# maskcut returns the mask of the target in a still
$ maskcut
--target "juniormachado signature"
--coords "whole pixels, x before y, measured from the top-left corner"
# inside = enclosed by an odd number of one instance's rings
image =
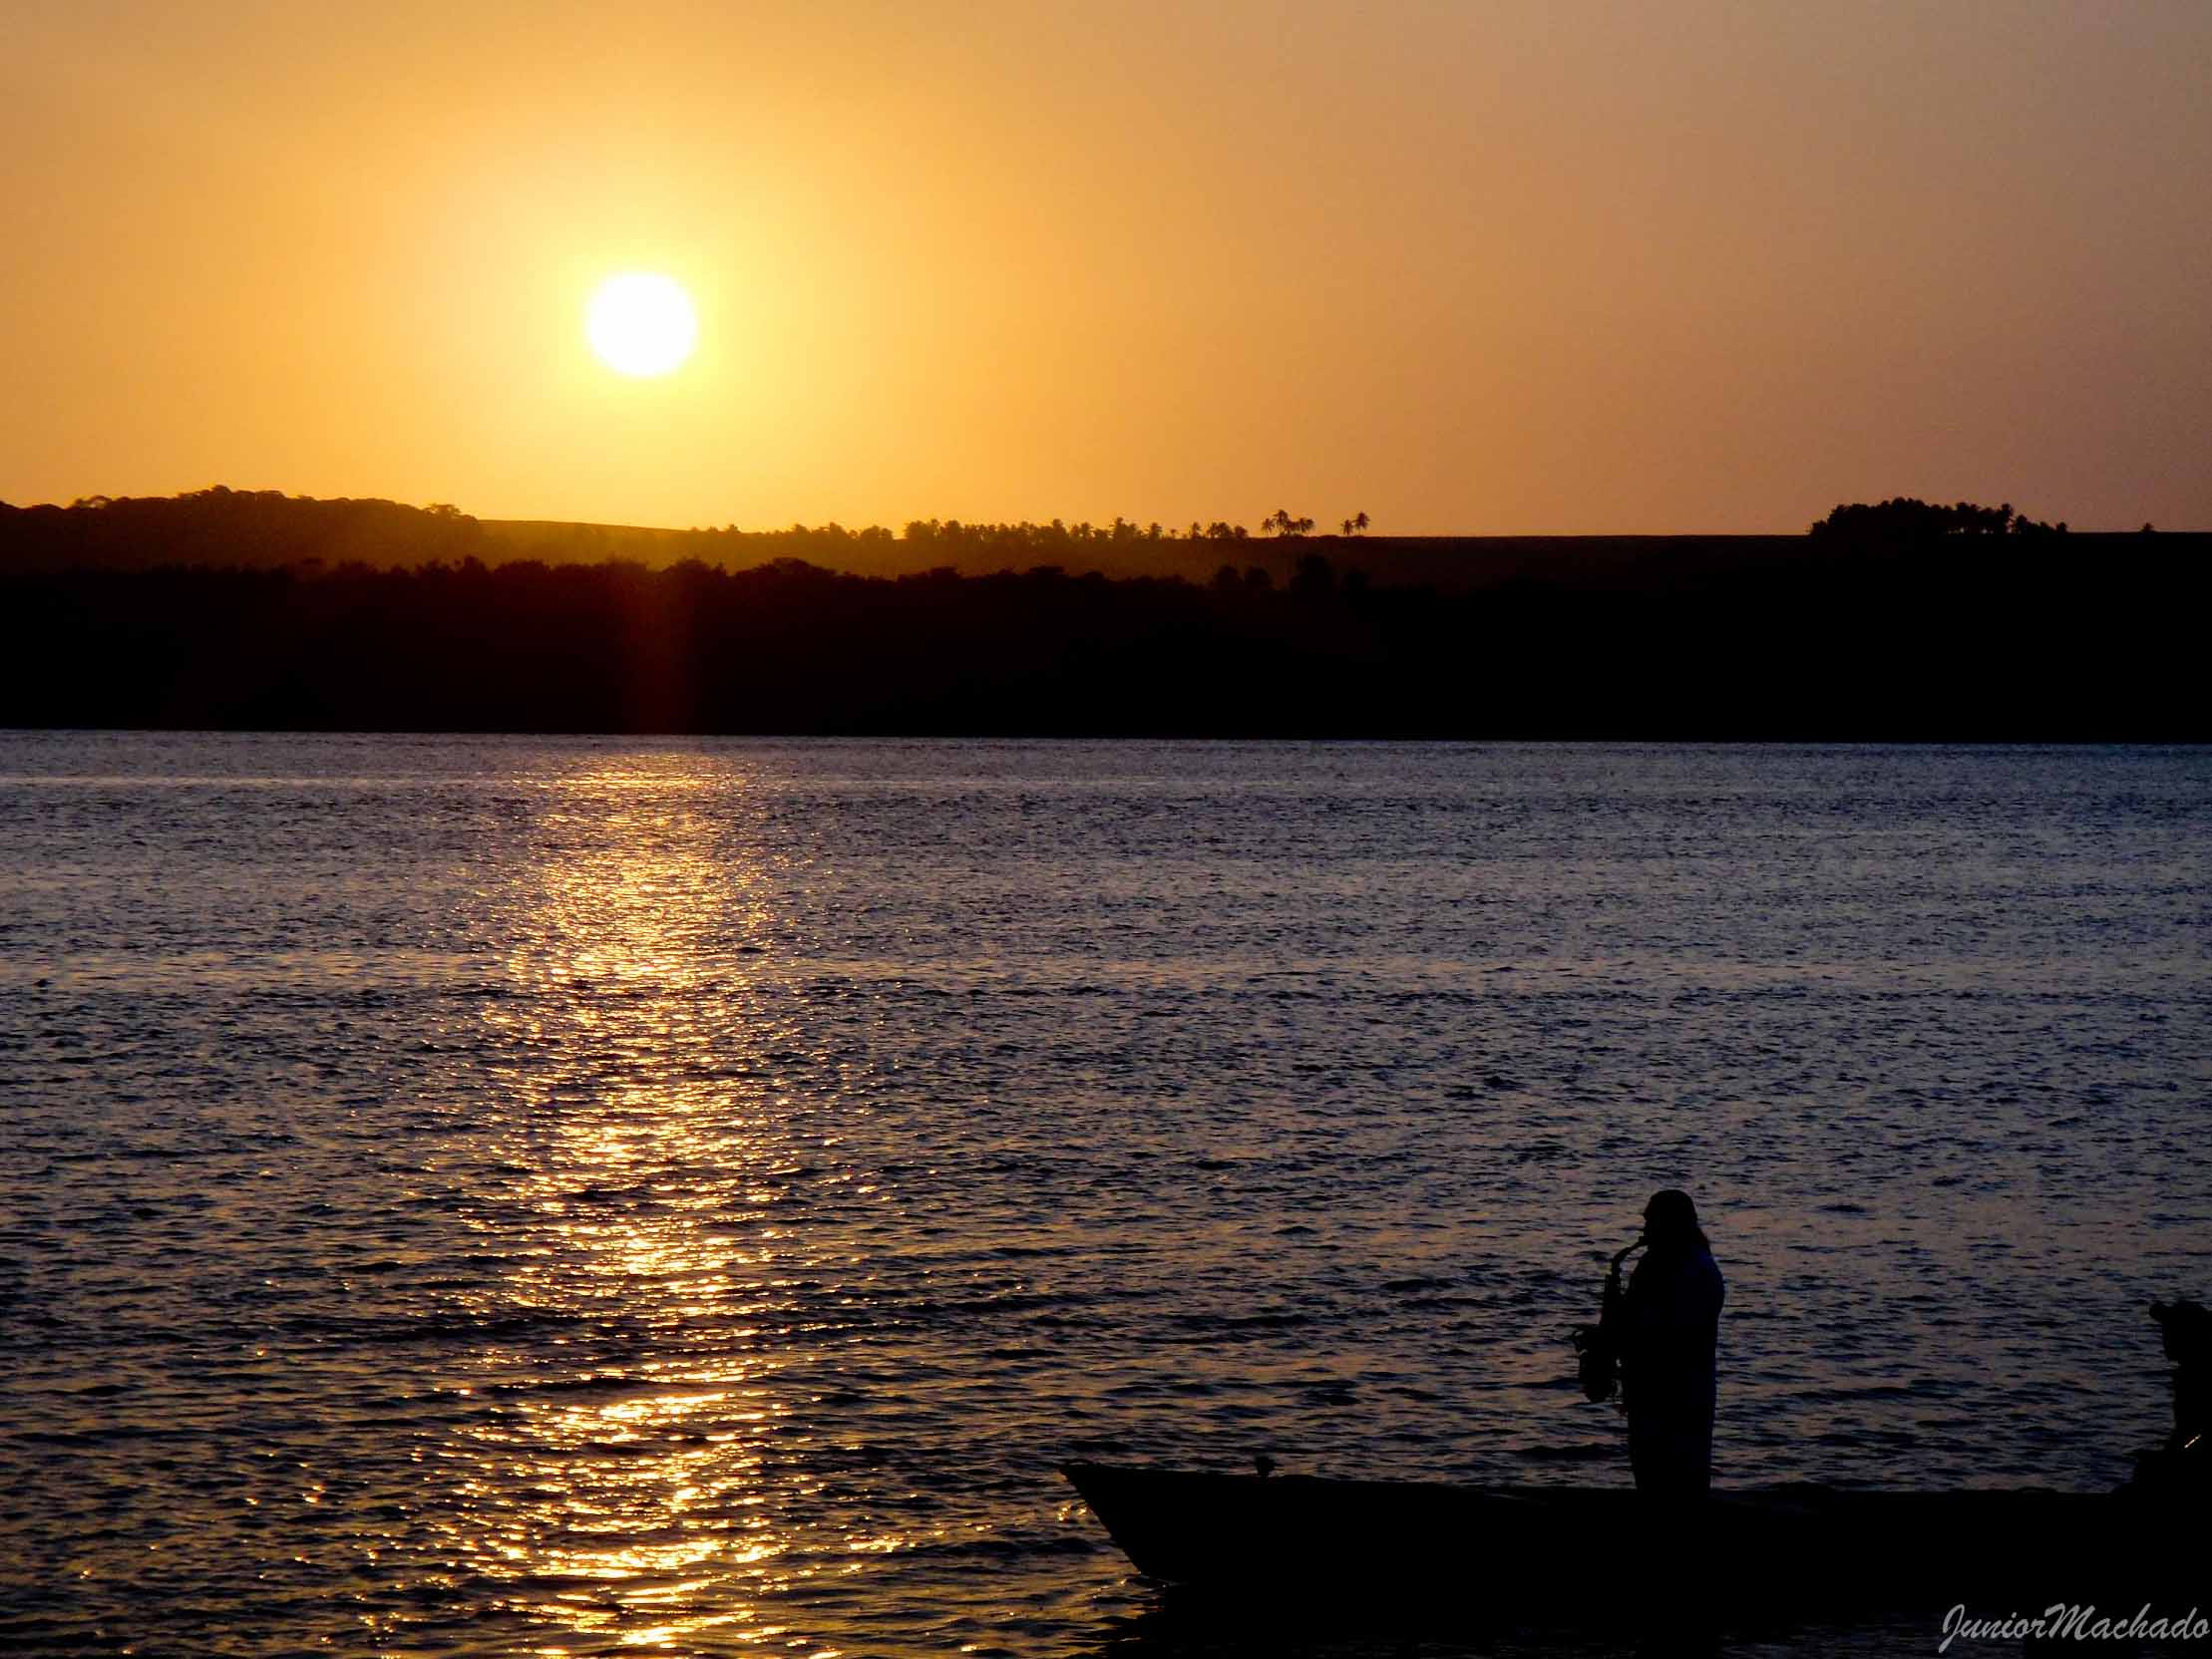
[[[2002,1617],[1979,1619],[1970,1616],[1964,1603],[1954,1605],[1945,1616],[1939,1654],[1947,1653],[1954,1640],[2073,1639],[2078,1641],[2203,1639],[2212,1632],[2212,1620],[2199,1616],[2194,1606],[2179,1615],[2154,1617],[2147,1603],[2131,1617],[2114,1614],[2098,1615],[2093,1605],[2053,1603],[2036,1615],[2008,1614]]]

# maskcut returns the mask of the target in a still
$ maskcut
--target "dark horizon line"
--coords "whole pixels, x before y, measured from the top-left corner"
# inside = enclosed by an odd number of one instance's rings
[[[797,529],[820,531],[836,526],[855,536],[879,531],[904,540],[904,527],[875,522],[853,526],[833,517],[811,525],[801,520],[749,527],[734,523],[677,525],[580,518],[480,514],[442,502],[413,502],[386,496],[318,496],[274,490],[240,489],[219,484],[162,495],[134,496],[86,495],[69,501],[0,501],[0,509],[73,512],[100,503],[127,501],[176,501],[215,495],[309,502],[384,502],[423,512],[445,509],[489,527],[500,526],[597,529],[656,535],[781,535]],[[1497,541],[1749,540],[1802,538],[1804,527],[1751,530],[1657,529],[1620,530],[1385,530],[1370,526],[1347,535],[1338,528],[1319,525],[1305,532],[1281,533],[1265,528],[1251,529],[1245,539],[1258,542],[1320,541]],[[1061,524],[1110,528],[1116,520],[1140,526],[1161,523],[1161,540],[1204,541],[1212,538],[1188,536],[1186,526],[1153,519],[1131,521],[1117,514],[1115,519],[915,517],[903,523],[957,524],[968,530]],[[2078,535],[2132,535],[2142,533],[2142,525],[2072,529]],[[2192,527],[2156,526],[2156,532],[2188,535],[2212,532]]]
[[[2195,741],[2208,735],[2194,671],[2212,580],[2212,536],[2139,533],[2086,540],[2001,509],[1900,500],[1840,510],[1803,538],[1553,543],[1242,539],[1209,545],[1021,529],[859,538],[815,530],[737,537],[503,533],[448,511],[223,496],[108,511],[0,513],[0,723],[31,728],[754,736],[1963,743]]]

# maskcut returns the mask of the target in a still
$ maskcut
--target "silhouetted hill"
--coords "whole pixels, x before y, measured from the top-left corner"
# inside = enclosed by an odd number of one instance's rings
[[[2207,739],[2200,671],[2212,536],[1934,533],[1878,515],[1844,532],[1787,538],[1181,539],[1053,526],[941,526],[898,538],[882,531],[654,532],[669,553],[705,543],[731,553],[799,544],[856,560],[931,557],[925,572],[855,574],[787,555],[740,567],[604,559],[634,542],[571,543],[601,562],[492,561],[503,532],[452,510],[214,492],[169,501],[0,510],[0,725],[663,732],[1919,739]],[[1074,564],[1179,556],[1196,576],[1071,574]],[[1016,573],[1002,566],[1039,547],[1071,554]]]
[[[171,498],[93,498],[69,505],[0,506],[0,572],[147,569],[163,566],[205,566],[240,569],[353,562],[388,567],[484,555],[490,548],[479,521],[446,504],[420,508],[381,499],[317,499],[271,492],[242,492],[219,487]]]

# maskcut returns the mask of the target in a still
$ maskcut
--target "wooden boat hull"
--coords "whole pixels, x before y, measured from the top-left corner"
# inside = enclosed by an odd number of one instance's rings
[[[1298,1606],[1352,1599],[1397,1605],[1412,1599],[1477,1595],[1493,1610],[1592,1611],[1593,1596],[1640,1604],[1684,1583],[1711,1585],[1730,1604],[1796,1612],[1872,1606],[1947,1608],[1960,1602],[1997,1611],[2082,1601],[2184,1612],[2203,1582],[2203,1548],[2172,1525],[2166,1510],[2111,1495],[2031,1490],[1897,1493],[1798,1486],[1718,1492],[1690,1514],[1659,1514],[1632,1489],[1477,1487],[1189,1472],[1073,1463],[1062,1471],[1140,1572],[1160,1581]]]

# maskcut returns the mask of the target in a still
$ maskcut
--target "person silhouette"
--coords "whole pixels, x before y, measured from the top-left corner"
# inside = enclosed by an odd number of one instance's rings
[[[1665,1502],[1700,1499],[1709,1490],[1712,1434],[1715,1416],[1717,1326],[1725,1289],[1689,1195],[1669,1188],[1654,1194],[1645,1209],[1645,1255],[1632,1273],[1621,1309],[1620,1352],[1632,1467],[1639,1492]]]
[[[2164,1449],[2170,1457],[2200,1453],[2212,1428],[2212,1312],[2190,1299],[2178,1298],[2172,1303],[2151,1302],[2149,1312],[2159,1327],[2165,1353],[2173,1362],[2174,1425]]]
[[[2188,1298],[2178,1298],[2170,1303],[2150,1302],[2149,1313],[2159,1327],[2165,1353],[2173,1362],[2173,1427],[2164,1445],[2136,1457],[2134,1475],[2122,1490],[2134,1495],[2199,1503],[2212,1487],[2212,1311]]]

